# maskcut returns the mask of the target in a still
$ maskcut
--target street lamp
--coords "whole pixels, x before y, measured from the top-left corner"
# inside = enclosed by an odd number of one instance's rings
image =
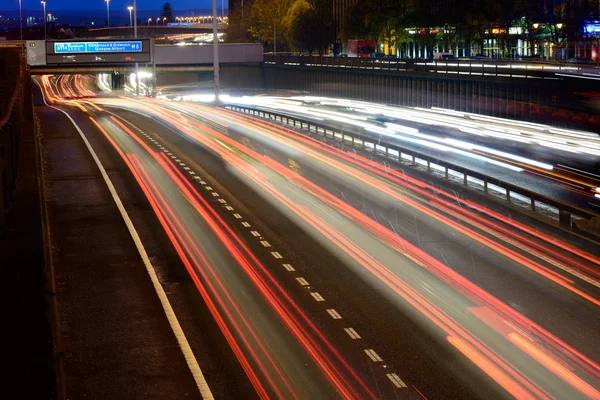
[[[165,17],[163,17],[163,27],[165,24],[165,22],[167,18]]]
[[[105,0],[105,1],[107,5],[107,27],[110,27],[110,21],[109,6],[110,0]]]
[[[213,75],[215,98],[215,102],[219,102],[220,88],[219,75],[220,77],[219,64],[218,39],[217,10],[217,0],[212,0],[212,13],[213,19],[212,23],[213,33]]]
[[[22,21],[22,4],[21,6],[22,0],[19,0],[19,14],[20,20],[19,18],[20,24],[20,37],[21,43],[23,40]]]
[[[156,25],[158,25],[158,24],[160,20],[160,19],[158,16],[156,19]]]
[[[132,26],[133,25],[132,20],[132,12],[133,8],[132,6],[128,6],[127,8],[129,12],[130,16],[130,26]]]
[[[148,26],[149,26],[152,19],[153,18],[148,18]]]
[[[46,1],[41,1],[42,6],[43,4],[44,13],[43,11],[44,17],[44,24],[45,40],[47,40],[47,31],[46,22],[47,18],[46,13]]]

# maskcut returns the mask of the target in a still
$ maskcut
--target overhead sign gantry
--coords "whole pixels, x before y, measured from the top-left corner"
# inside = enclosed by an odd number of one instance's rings
[[[109,64],[120,63],[132,63],[134,62],[145,63],[151,62],[151,43],[149,39],[137,39],[135,40],[104,40],[82,41],[46,41],[46,64],[51,65],[74,64],[92,64],[105,63]]]

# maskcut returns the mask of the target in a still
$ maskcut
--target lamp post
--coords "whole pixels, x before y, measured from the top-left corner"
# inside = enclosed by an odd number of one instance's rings
[[[129,12],[130,20],[130,26],[134,25],[133,24],[132,19],[132,12],[133,8],[132,6],[128,6],[127,8]]]
[[[107,27],[110,27],[110,21],[109,6],[110,0],[105,0],[107,7]]]
[[[128,8],[130,12],[130,20],[131,18],[131,14],[132,8],[133,8],[134,16],[133,20],[134,32],[134,38],[137,39],[137,7],[136,0],[134,0],[134,4],[133,7],[132,7],[128,7]],[[136,94],[140,95],[139,94],[139,88],[140,84],[139,75],[139,65],[137,61],[135,64],[136,82],[137,80],[136,89]]]
[[[153,18],[148,18],[148,28],[150,24],[150,23],[152,19]]]
[[[43,11],[44,25],[44,31],[45,35],[44,36],[46,41],[47,39],[47,30],[46,23],[47,19],[46,12],[46,1],[41,1],[42,6],[43,4],[44,13]]]
[[[158,16],[156,19],[156,25],[158,25],[160,20],[160,19]]]
[[[219,81],[219,70],[218,47],[218,43],[217,6],[217,0],[212,0],[213,21],[213,60],[214,78],[214,82],[215,102],[219,101],[220,84]]]
[[[23,40],[22,21],[22,0],[19,0],[19,9],[20,33],[20,37],[21,43]]]
[[[163,17],[163,27],[165,25],[166,21],[166,17]]]

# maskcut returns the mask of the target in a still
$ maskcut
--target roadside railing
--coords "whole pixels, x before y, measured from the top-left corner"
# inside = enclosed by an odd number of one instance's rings
[[[268,65],[314,67],[335,68],[346,68],[364,70],[375,70],[405,72],[424,72],[442,74],[473,75],[501,77],[559,79],[555,74],[584,75],[588,73],[597,75],[599,70],[596,65],[581,65],[568,63],[524,61],[478,60],[436,60],[414,59],[384,58],[335,57],[321,56],[300,56],[274,55],[264,54],[264,63]]]
[[[575,233],[582,233],[583,229],[580,225],[594,218],[599,219],[600,215],[563,203],[552,198],[518,186],[489,175],[460,166],[420,152],[395,145],[376,140],[371,136],[332,128],[332,127],[284,114],[244,106],[228,105],[224,108],[270,120],[293,128],[301,134],[316,135],[324,139],[330,139],[387,159],[397,163],[406,162],[414,166],[421,166],[431,173],[436,172],[447,180],[461,183],[466,187],[482,190],[485,194],[503,198],[506,202],[528,208],[531,212],[537,212],[558,222],[560,227]],[[600,232],[587,232],[599,237]]]

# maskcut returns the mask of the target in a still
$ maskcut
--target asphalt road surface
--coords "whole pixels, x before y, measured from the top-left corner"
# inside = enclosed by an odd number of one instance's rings
[[[221,333],[249,381],[238,390],[250,390],[260,397],[295,398],[505,398],[599,398],[600,367],[598,363],[600,260],[595,249],[588,253],[538,227],[509,219],[479,204],[468,203],[355,154],[350,154],[264,121],[207,106],[130,98],[60,99],[69,90],[44,80],[46,97],[67,112],[91,135],[102,135],[129,167],[182,262],[157,274],[185,273],[171,270],[183,266],[197,287],[196,299],[191,294],[174,309],[184,317],[208,310],[214,319],[212,330]],[[196,329],[191,322],[182,326],[192,341]]]

